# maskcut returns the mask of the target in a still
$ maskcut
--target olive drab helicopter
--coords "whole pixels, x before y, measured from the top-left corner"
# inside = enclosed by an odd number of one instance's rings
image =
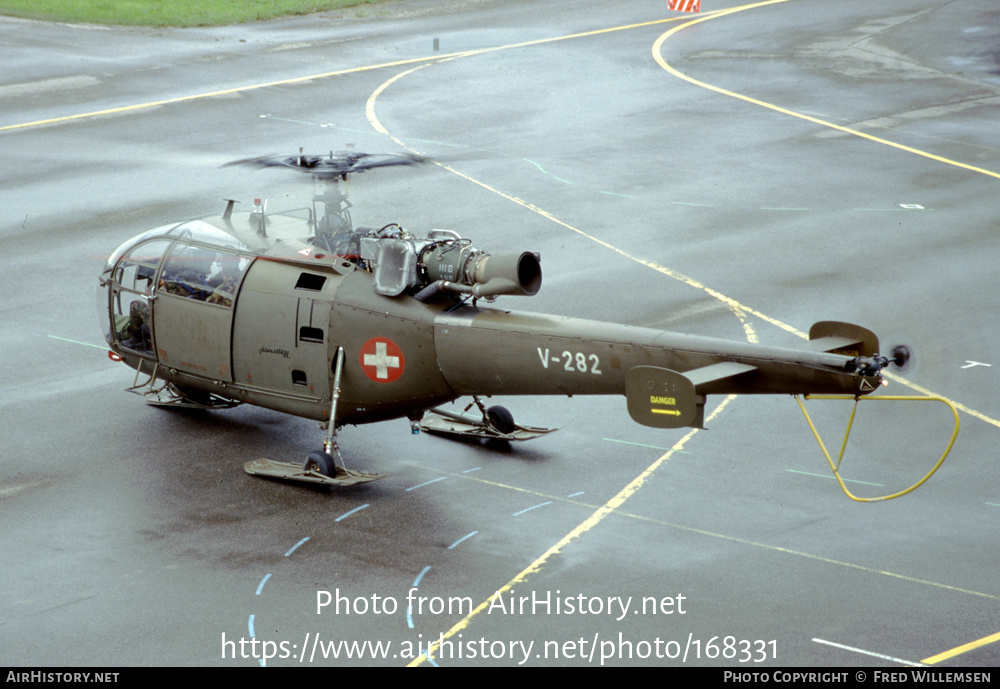
[[[483,404],[492,395],[624,395],[632,420],[656,428],[703,427],[706,396],[724,394],[842,395],[857,400],[881,388],[887,367],[905,364],[910,354],[904,346],[880,355],[878,337],[865,327],[830,321],[815,323],[803,348],[784,348],[489,307],[498,296],[534,296],[543,283],[539,256],[529,251],[490,255],[452,230],[431,230],[420,236],[393,222],[377,228],[354,227],[346,191],[348,177],[372,168],[419,165],[423,158],[398,154],[374,155],[356,152],[302,155],[244,159],[234,164],[288,168],[310,174],[316,187],[311,206],[273,213],[257,198],[248,212],[236,213],[231,199],[221,215],[165,225],[139,235],[122,244],[109,258],[100,277],[100,309],[109,355],[136,370],[131,390],[153,405],[219,409],[246,403],[320,421],[326,432],[322,450],[310,452],[302,464],[259,459],[244,465],[248,474],[345,486],[382,477],[346,468],[337,443],[338,427],[407,417],[415,431],[515,441],[536,438],[553,430],[516,424],[507,408]],[[463,413],[444,411],[439,405],[468,397],[473,400]]]

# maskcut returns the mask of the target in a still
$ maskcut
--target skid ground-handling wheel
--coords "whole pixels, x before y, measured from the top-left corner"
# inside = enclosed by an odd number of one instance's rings
[[[496,405],[488,408],[485,413],[486,421],[493,429],[502,434],[507,435],[513,433],[516,428],[512,413],[506,408],[500,405]]]
[[[324,476],[333,477],[336,475],[336,465],[332,456],[322,451],[313,451],[307,455],[303,467],[305,471],[316,471]]]
[[[410,420],[414,432],[424,431],[435,434],[454,437],[476,437],[490,440],[523,441],[540,437],[557,429],[517,425],[512,414],[506,407],[498,405],[486,407],[478,397],[473,397],[473,401],[467,405],[463,411],[458,413],[440,408],[427,409],[419,419]],[[474,406],[478,408],[480,415],[466,414]]]

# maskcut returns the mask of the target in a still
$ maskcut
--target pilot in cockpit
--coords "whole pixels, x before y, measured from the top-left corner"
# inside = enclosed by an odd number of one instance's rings
[[[195,255],[193,251],[190,255],[172,257],[166,261],[160,281],[160,286],[166,293],[195,299],[204,302],[214,290],[209,280],[215,258]]]
[[[129,305],[129,318],[119,332],[122,345],[136,351],[152,351],[150,307],[146,298],[134,298]],[[145,285],[143,292],[144,296],[148,298],[152,292],[153,269],[140,265],[136,275],[136,288],[144,281]]]
[[[209,281],[213,286],[213,292],[207,296],[206,302],[225,306],[232,306],[233,301],[241,273],[240,268],[240,258],[233,256],[220,254],[214,266],[215,270],[209,277]]]

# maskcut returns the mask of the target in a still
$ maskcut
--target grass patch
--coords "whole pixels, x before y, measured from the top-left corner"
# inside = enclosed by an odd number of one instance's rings
[[[29,18],[66,22],[147,26],[203,26],[235,24],[263,20],[283,16],[308,14],[359,5],[376,4],[382,0],[0,0],[0,14]]]

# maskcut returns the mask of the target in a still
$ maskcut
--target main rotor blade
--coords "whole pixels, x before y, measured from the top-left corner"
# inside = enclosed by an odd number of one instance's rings
[[[247,165],[257,167],[283,167],[309,173],[320,178],[342,177],[369,169],[393,166],[414,166],[426,162],[425,158],[411,154],[372,154],[357,152],[332,152],[320,155],[300,153],[296,155],[274,155],[234,161],[226,165]]]

